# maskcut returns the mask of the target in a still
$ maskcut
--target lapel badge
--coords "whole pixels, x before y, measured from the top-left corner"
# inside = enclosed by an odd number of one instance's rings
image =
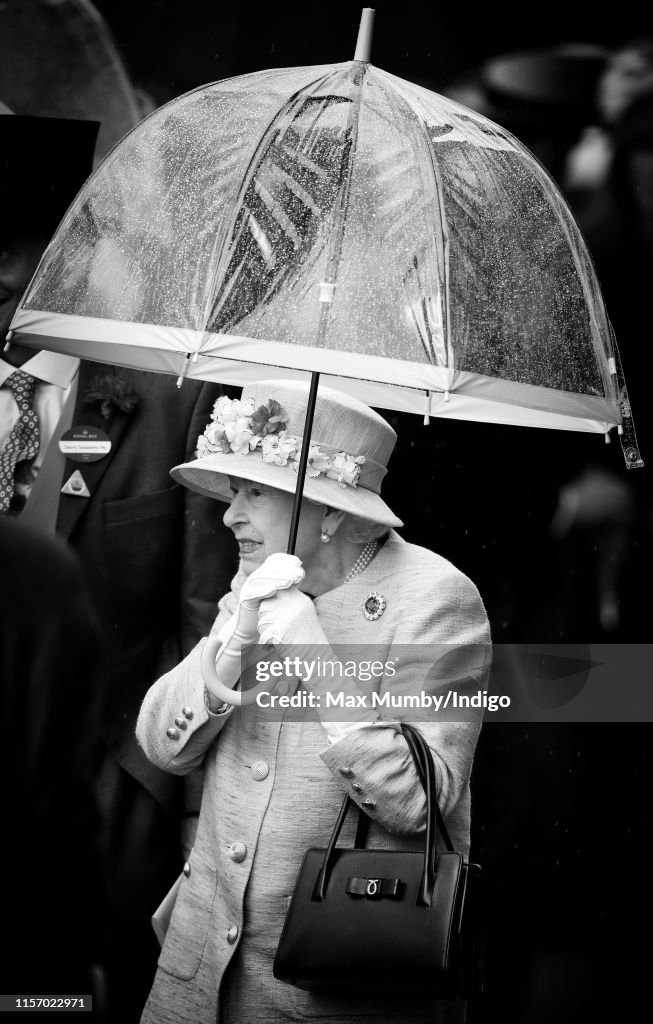
[[[362,606],[364,616],[370,621],[378,620],[384,612],[386,608],[386,600],[382,595],[372,591],[366,598]]]
[[[81,497],[90,497],[90,492],[82,475],[79,470],[75,470],[61,489],[61,493]]]
[[[67,458],[78,463],[99,461],[111,451],[112,443],[108,435],[100,429],[92,426],[81,425],[72,427],[63,434],[59,442],[59,449]]]

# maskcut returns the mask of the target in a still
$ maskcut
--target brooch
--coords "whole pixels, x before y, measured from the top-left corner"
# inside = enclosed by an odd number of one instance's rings
[[[366,598],[362,606],[363,614],[368,620],[373,621],[379,619],[386,609],[386,600],[382,595],[372,591]]]

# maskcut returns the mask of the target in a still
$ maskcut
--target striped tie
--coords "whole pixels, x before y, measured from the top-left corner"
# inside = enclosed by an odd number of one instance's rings
[[[39,450],[39,421],[33,406],[33,401],[37,380],[29,374],[16,369],[6,379],[2,386],[11,392],[19,409],[19,417],[10,434],[0,455],[0,512],[14,514],[20,513],[26,498],[14,493],[15,481],[14,477],[16,466],[21,462],[34,459]]]

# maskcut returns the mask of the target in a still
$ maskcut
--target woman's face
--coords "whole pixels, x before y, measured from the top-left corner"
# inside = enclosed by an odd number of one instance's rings
[[[261,565],[270,554],[284,553],[287,549],[293,499],[292,495],[266,485],[230,476],[231,502],[223,518],[224,524],[233,531],[238,545],[243,570],[248,575]],[[303,500],[296,547],[296,554],[307,568],[320,543],[320,532],[324,507]]]

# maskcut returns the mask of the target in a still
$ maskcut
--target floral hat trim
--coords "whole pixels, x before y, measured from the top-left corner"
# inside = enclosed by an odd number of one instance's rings
[[[266,404],[255,408],[253,399],[239,400],[223,396],[215,403],[211,420],[198,440],[196,455],[198,459],[215,454],[232,454],[246,455],[259,450],[263,461],[280,466],[290,465],[297,473],[303,439],[287,432],[287,414],[275,399],[269,399]],[[345,452],[327,452],[319,444],[310,443],[306,474],[313,479],[322,475],[337,481],[342,487],[357,487],[362,465],[366,461],[364,456],[353,456]]]

